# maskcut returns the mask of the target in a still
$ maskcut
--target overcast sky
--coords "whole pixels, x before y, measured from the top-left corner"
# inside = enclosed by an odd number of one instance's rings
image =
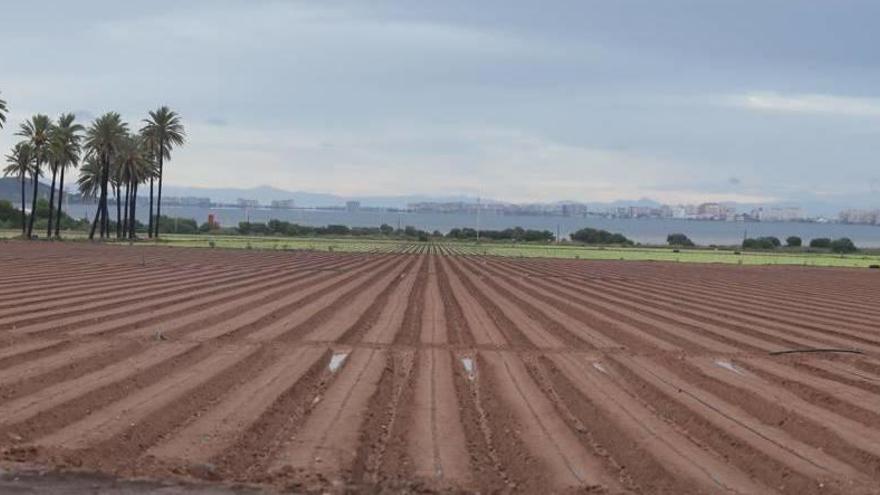
[[[666,202],[794,200],[805,194],[831,195],[864,194],[880,189],[880,49],[876,40],[880,1],[673,0],[555,1],[486,0],[261,2],[257,1],[1,1],[0,91],[10,106],[10,122],[0,135],[4,155],[16,139],[14,129],[30,114],[75,111],[83,120],[116,109],[137,128],[146,111],[166,103],[182,114],[190,139],[166,168],[169,184],[217,187],[249,187],[265,184],[288,189],[351,195],[428,194],[473,194],[515,201],[565,199],[599,201],[648,197]]]

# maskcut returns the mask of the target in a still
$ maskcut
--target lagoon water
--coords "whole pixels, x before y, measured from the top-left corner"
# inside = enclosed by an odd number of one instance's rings
[[[810,239],[820,237],[850,237],[859,247],[880,247],[880,226],[786,222],[730,222],[658,219],[610,219],[590,217],[527,216],[499,215],[483,213],[480,217],[480,229],[501,229],[519,226],[526,228],[558,231],[563,237],[581,228],[590,227],[621,233],[639,243],[664,244],[669,233],[682,232],[699,245],[738,245],[744,237],[775,236],[781,239],[793,235],[800,236],[806,243]],[[354,227],[372,227],[386,223],[395,227],[412,226],[429,231],[439,230],[444,233],[455,227],[477,227],[476,215],[432,213],[409,213],[366,211],[311,210],[303,209],[288,210],[266,209],[214,208],[163,206],[163,215],[195,219],[200,223],[206,222],[209,212],[224,226],[234,226],[243,221],[265,222],[271,219],[283,220],[304,225],[319,226],[338,224]],[[70,204],[67,213],[78,218],[94,215],[95,205]],[[142,222],[147,220],[147,209],[139,206],[137,216]]]

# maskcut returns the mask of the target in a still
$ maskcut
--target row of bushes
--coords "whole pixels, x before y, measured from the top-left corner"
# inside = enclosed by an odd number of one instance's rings
[[[846,253],[855,252],[858,250],[851,239],[847,238],[832,239],[828,238],[814,238],[810,242],[808,247],[818,249],[829,249],[833,252],[838,253]],[[771,236],[765,237],[743,239],[742,247],[745,249],[775,249],[781,247],[782,243],[778,238]],[[801,238],[797,236],[791,236],[786,239],[786,246],[792,248],[797,248],[802,246],[803,242]]]
[[[249,222],[240,222],[234,231],[228,233],[235,233],[245,235],[279,235],[295,237],[310,236],[390,236],[414,238],[428,237],[430,235],[443,235],[437,231],[432,234],[408,225],[402,229],[397,229],[387,224],[383,224],[379,227],[349,227],[345,225],[330,225],[317,227],[307,226],[280,220],[271,220],[267,223]],[[211,231],[211,226],[203,223],[202,231]]]
[[[556,236],[551,232],[547,230],[542,230],[524,229],[520,227],[515,227],[502,230],[479,230],[479,238],[493,240],[503,240],[531,242],[553,242]],[[477,239],[477,230],[470,228],[453,228],[446,236],[447,238],[460,239]]]

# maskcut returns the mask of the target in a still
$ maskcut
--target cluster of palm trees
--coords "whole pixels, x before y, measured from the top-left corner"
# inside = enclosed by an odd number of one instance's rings
[[[99,117],[87,128],[77,123],[73,114],[62,114],[55,123],[45,115],[36,115],[22,124],[17,134],[23,138],[7,157],[6,175],[17,175],[21,181],[22,234],[27,238],[32,238],[37,205],[38,179],[46,172],[51,172],[51,180],[47,237],[60,237],[61,207],[66,170],[82,164],[77,182],[80,192],[84,197],[98,200],[98,207],[88,236],[92,240],[97,233],[102,239],[111,237],[111,219],[108,203],[110,192],[114,194],[116,206],[115,238],[136,238],[136,209],[139,185],[150,182],[150,210],[148,232],[149,237],[158,237],[164,163],[171,155],[171,151],[185,142],[185,131],[178,114],[164,106],[150,113],[139,132],[132,132],[117,112],[109,112]],[[30,220],[26,223],[25,206],[25,180],[29,174],[33,182],[33,191]],[[5,121],[6,105],[0,99],[0,129]],[[159,182],[155,216],[153,215],[154,183]],[[56,181],[59,177],[57,210],[55,203]]]

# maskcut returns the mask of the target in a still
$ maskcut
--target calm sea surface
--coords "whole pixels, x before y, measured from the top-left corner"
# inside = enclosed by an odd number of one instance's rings
[[[711,244],[728,245],[739,244],[744,237],[775,236],[781,239],[793,235],[799,236],[806,241],[818,237],[849,237],[860,247],[880,247],[880,226],[780,222],[764,222],[756,223],[701,221],[662,219],[616,219],[540,216],[509,216],[480,214],[480,229],[500,229],[519,226],[526,228],[559,231],[562,237],[584,227],[598,228],[621,233],[638,242],[656,244],[664,244],[669,233],[680,232],[689,236],[696,244],[707,245]],[[224,226],[234,226],[242,221],[265,222],[271,219],[284,220],[305,225],[319,226],[334,224],[363,227],[380,226],[383,222],[395,227],[412,226],[429,231],[439,230],[444,233],[455,227],[476,227],[476,215],[429,213],[407,213],[360,211],[356,212],[313,210],[293,210],[180,207],[163,206],[163,213],[172,216],[195,219],[200,223],[206,222],[209,212]],[[94,215],[95,207],[91,205],[69,205],[68,213],[77,218]],[[143,221],[147,220],[146,208],[139,208],[137,217]]]

